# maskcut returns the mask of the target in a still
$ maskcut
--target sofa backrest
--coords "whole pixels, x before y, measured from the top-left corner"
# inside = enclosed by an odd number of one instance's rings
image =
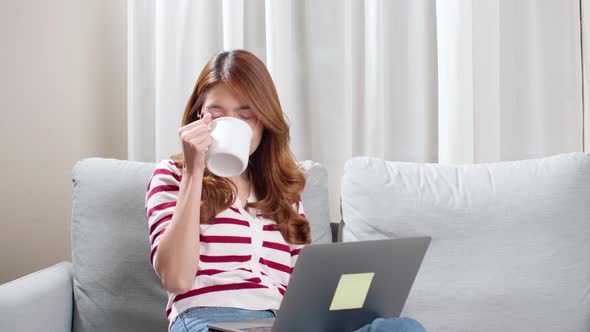
[[[432,241],[402,314],[420,320],[428,331],[590,331],[590,154],[570,153],[541,159],[470,165],[449,165],[394,162],[365,157],[354,158],[346,163],[341,188],[343,226],[342,241],[351,241],[431,235]]]
[[[168,323],[165,314],[167,295],[149,262],[149,253],[148,231],[144,201],[148,182],[156,164],[90,157],[79,162],[73,168],[72,249],[72,259],[74,270],[74,311],[73,332],[108,331],[166,331]],[[301,163],[306,172],[307,184],[302,196],[305,211],[312,228],[312,238],[315,243],[330,242],[331,236],[328,206],[327,175],[324,166],[310,161]]]

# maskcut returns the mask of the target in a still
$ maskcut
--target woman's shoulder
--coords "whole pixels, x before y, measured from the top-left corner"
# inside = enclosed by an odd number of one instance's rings
[[[173,160],[169,159],[165,159],[156,163],[156,165],[152,171],[152,175],[150,179],[150,184],[153,182],[159,183],[160,182],[167,182],[179,183],[182,178],[182,168],[178,163]]]
[[[174,171],[179,174],[181,174],[182,169],[182,165],[179,163],[171,159],[163,159],[156,163],[156,165],[155,170],[162,169],[170,170]]]

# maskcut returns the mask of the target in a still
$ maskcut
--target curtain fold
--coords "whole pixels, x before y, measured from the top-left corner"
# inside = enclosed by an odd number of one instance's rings
[[[584,141],[584,151],[590,151],[590,0],[580,0],[580,15],[582,30],[582,45],[583,51],[582,64],[583,86],[583,97],[584,121],[583,125]]]
[[[582,94],[579,7],[578,0],[558,1],[538,1],[534,0],[510,1],[491,0],[481,1],[439,0],[437,4],[439,115],[439,162],[464,163],[486,162],[540,157],[567,151],[581,151],[583,138],[582,129]]]
[[[537,157],[563,152],[580,151],[584,142],[579,0],[468,1],[454,0],[342,0],[313,1],[307,0],[247,0],[150,2],[129,0],[129,160],[156,161],[181,151],[178,133],[182,114],[200,71],[211,56],[222,50],[244,48],[254,53],[266,63],[277,87],[282,107],[290,123],[292,151],[299,160],[314,159],[328,168],[332,219],[338,221],[340,180],[345,160],[355,156],[367,155],[390,160],[451,163],[474,163]]]
[[[223,0],[222,5],[223,19],[222,17],[223,27],[223,44],[225,50],[234,49],[244,49],[244,36],[243,32],[244,28],[244,0]]]
[[[128,85],[127,89],[128,93],[128,160],[151,161],[156,160],[156,124],[155,120],[156,116],[155,101],[156,97],[155,82],[155,52],[155,37],[156,25],[154,21],[155,15],[155,4],[151,2],[136,1],[130,0],[128,4]]]

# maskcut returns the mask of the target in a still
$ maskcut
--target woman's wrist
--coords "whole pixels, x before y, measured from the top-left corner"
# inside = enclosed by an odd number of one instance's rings
[[[204,165],[202,166],[197,166],[189,168],[183,168],[183,176],[194,177],[198,177],[202,178],[205,170],[205,166]]]

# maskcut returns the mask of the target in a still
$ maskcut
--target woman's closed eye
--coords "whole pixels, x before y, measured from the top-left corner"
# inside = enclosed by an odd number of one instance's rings
[[[214,119],[224,116],[222,115],[224,115],[222,111],[217,109],[212,109],[208,111],[211,115],[213,120]]]
[[[254,118],[254,116],[253,112],[241,112],[239,116],[241,119],[246,120],[250,120]]]
[[[237,111],[234,115],[235,117],[240,119],[249,123],[254,123],[258,121],[258,119],[254,111],[247,109],[249,110],[245,110]],[[214,120],[222,117],[229,116],[225,111],[220,108],[214,107],[208,107],[205,112],[211,114],[212,120]]]

